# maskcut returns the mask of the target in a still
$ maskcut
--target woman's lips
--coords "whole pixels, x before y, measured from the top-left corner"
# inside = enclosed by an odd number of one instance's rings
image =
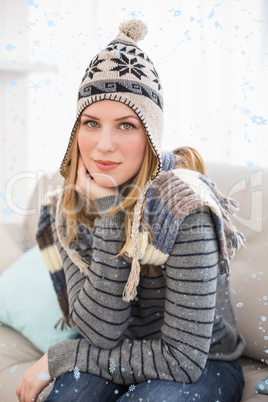
[[[116,162],[110,161],[94,160],[95,163],[98,169],[105,171],[107,171],[115,169],[121,164]]]

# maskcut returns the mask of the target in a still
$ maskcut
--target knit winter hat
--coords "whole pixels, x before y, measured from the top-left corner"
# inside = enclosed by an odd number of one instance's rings
[[[113,41],[103,50],[93,58],[85,72],[79,89],[76,119],[65,155],[60,168],[60,172],[64,178],[68,177],[72,157],[71,152],[71,146],[75,136],[81,115],[84,109],[93,103],[106,99],[121,102],[132,108],[139,117],[143,125],[149,141],[158,160],[157,170],[152,178],[156,177],[162,169],[161,150],[161,143],[163,132],[163,104],[162,89],[158,75],[151,60],[135,43],[144,38],[147,32],[147,26],[140,20],[132,20],[119,25],[119,33]],[[134,208],[133,222],[131,233],[132,246],[131,251],[126,254],[132,261],[130,274],[123,293],[123,300],[130,301],[136,296],[140,275],[139,250],[139,232],[141,213],[147,190],[151,183],[151,178],[141,191]],[[66,251],[70,258],[80,269],[87,276],[87,265],[83,261],[78,253],[70,249],[61,229],[60,218],[62,210],[62,193],[57,204],[56,226],[59,239],[62,246]]]
[[[119,27],[119,33],[113,41],[106,48],[96,55],[90,63],[83,77],[79,90],[77,106],[77,114],[76,119],[65,155],[60,168],[60,172],[65,179],[68,175],[68,172],[71,161],[71,155],[70,150],[78,125],[81,114],[86,107],[95,102],[106,99],[121,102],[132,108],[139,117],[142,122],[151,145],[158,159],[158,168],[155,174],[156,177],[162,168],[161,153],[161,143],[163,131],[163,106],[162,89],[158,75],[150,58],[137,46],[136,42],[143,39],[147,32],[147,28],[143,21],[137,20],[132,20],[122,23]]]

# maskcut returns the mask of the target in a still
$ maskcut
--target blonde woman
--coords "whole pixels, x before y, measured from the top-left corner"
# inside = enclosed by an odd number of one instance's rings
[[[65,180],[61,193],[47,197],[41,211],[37,239],[48,266],[63,315],[57,324],[58,328],[71,327],[78,331],[77,339],[67,340],[49,348],[48,352],[26,373],[17,388],[18,399],[22,402],[36,400],[37,396],[52,379],[56,381],[47,401],[190,401],[194,400],[231,402],[240,400],[244,384],[242,372],[237,360],[244,348],[243,340],[237,332],[228,293],[229,260],[243,239],[230,222],[228,215],[232,202],[221,195],[206,175],[203,160],[193,148],[180,148],[172,152],[161,152],[161,141],[163,130],[163,104],[161,83],[151,60],[135,43],[146,35],[146,24],[136,20],[121,24],[118,36],[92,60],[83,78],[79,89],[77,115],[65,156],[61,165],[61,172]]]

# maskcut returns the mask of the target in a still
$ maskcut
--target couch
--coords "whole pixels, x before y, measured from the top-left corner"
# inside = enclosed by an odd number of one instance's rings
[[[246,347],[240,361],[243,369],[245,380],[245,386],[242,401],[262,402],[268,400],[268,396],[257,391],[255,387],[268,373],[268,238],[268,170],[248,167],[212,163],[207,165],[208,176],[215,182],[222,193],[231,196],[239,202],[240,208],[236,215],[232,218],[235,224],[246,238],[246,247],[240,248],[231,264],[230,292],[239,331],[243,336],[246,342]],[[42,351],[21,333],[20,328],[9,326],[0,320],[0,402],[12,402],[17,400],[15,392],[17,385],[26,369],[42,356]],[[39,207],[44,191],[55,189],[61,182],[60,174],[56,174],[44,175],[37,184],[33,195],[29,203],[29,208],[34,209],[35,213],[25,217],[22,224],[17,224],[13,221],[5,225],[0,234],[1,246],[5,254],[0,263],[0,272],[5,271],[0,277],[5,274],[27,249],[35,245],[35,232],[37,224]],[[44,393],[39,396],[38,401],[44,400],[53,387],[53,383],[45,389]],[[32,319],[25,310],[29,323]]]

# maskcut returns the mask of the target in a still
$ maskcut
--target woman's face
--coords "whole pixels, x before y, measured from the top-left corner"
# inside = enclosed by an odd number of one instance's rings
[[[142,124],[139,118],[133,110],[124,104],[119,102],[108,100],[103,100],[92,104],[85,109],[81,116],[81,122],[78,134],[78,145],[82,159],[88,171],[100,187],[115,187],[124,184],[137,174],[142,164],[144,156],[146,144],[146,135]]]

